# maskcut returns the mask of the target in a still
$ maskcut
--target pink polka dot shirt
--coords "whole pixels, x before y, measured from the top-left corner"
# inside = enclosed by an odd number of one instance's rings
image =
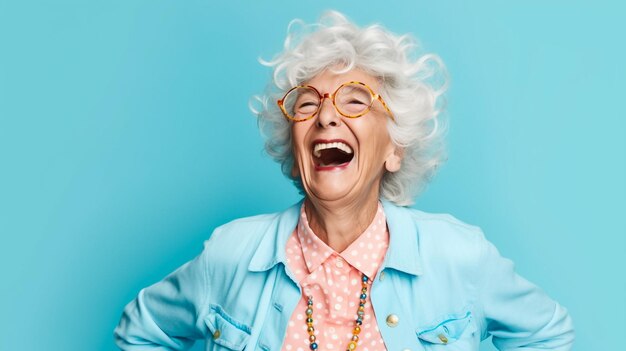
[[[290,319],[282,349],[284,351],[308,351],[310,343],[308,337],[306,320],[307,296],[313,296],[314,305],[313,314],[315,333],[319,350],[332,350],[345,351],[352,337],[361,291],[361,278],[363,273],[372,281],[383,260],[389,244],[389,235],[387,229],[385,215],[380,202],[374,219],[367,229],[347,248],[342,253],[337,253],[314,234],[310,227],[305,213],[303,204],[298,225],[289,239],[286,248],[287,264],[302,288],[303,295]],[[376,322],[368,290],[363,321],[357,347],[358,351],[380,351],[386,349]]]

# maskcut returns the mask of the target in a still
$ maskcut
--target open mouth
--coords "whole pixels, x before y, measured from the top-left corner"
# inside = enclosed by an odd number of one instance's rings
[[[334,167],[346,165],[353,159],[354,153],[351,147],[347,143],[336,141],[338,142],[320,143],[315,143],[313,149],[313,156],[316,167]]]

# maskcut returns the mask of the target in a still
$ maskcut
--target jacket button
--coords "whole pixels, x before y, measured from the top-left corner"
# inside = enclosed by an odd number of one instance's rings
[[[386,322],[389,327],[395,327],[397,326],[399,322],[399,318],[398,316],[394,314],[387,315]]]
[[[214,340],[219,338],[221,335],[221,334],[220,330],[216,330],[213,334],[213,338]]]
[[[448,338],[443,334],[439,334],[438,337],[443,344],[447,344],[448,342]]]

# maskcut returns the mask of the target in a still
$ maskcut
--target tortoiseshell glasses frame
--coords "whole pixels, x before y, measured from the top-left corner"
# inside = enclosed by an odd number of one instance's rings
[[[329,98],[332,102],[334,107],[339,114],[347,118],[357,118],[362,116],[371,110],[374,101],[378,100],[386,110],[390,118],[395,122],[395,118],[386,103],[380,95],[375,93],[367,84],[357,81],[349,81],[339,86],[334,93],[330,94],[329,93],[321,94],[315,87],[308,85],[302,85],[296,86],[287,91],[282,99],[277,100],[277,103],[285,117],[289,120],[296,122],[300,122],[308,120],[316,116],[321,108],[324,99]],[[354,85],[365,88],[365,91],[369,93],[370,98],[363,109],[355,113],[349,113],[339,107],[337,103],[337,97],[341,90],[351,85]],[[285,102],[291,94],[295,94],[297,100],[297,90],[303,90],[315,92],[319,100],[317,106],[314,111],[308,111],[312,107],[308,107],[307,113],[303,116],[297,117],[289,112],[285,106]]]

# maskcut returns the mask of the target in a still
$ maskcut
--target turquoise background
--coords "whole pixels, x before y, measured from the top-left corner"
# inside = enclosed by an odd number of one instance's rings
[[[271,72],[257,63],[257,57],[269,58],[281,48],[288,22],[295,17],[314,22],[324,9],[337,8],[361,25],[380,22],[396,33],[415,32],[427,50],[440,54],[453,77],[449,94],[449,161],[414,207],[429,211],[450,213],[465,221],[481,226],[502,253],[516,261],[518,272],[541,286],[570,310],[577,328],[576,350],[622,350],[626,326],[625,232],[626,162],[624,4],[595,1],[392,1],[240,2],[180,1],[52,1],[0,1],[0,350],[113,350],[112,333],[124,306],[143,287],[153,283],[200,252],[203,242],[217,225],[238,217],[281,210],[300,198],[272,161],[263,154],[255,119],[246,106],[251,95],[261,92]],[[486,342],[482,350],[494,349]]]

